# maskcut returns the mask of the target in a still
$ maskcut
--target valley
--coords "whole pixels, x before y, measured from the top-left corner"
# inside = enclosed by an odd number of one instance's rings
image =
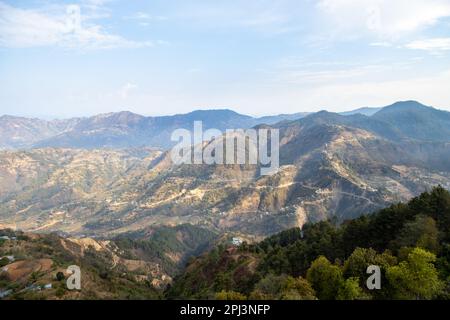
[[[450,126],[449,113],[413,102],[402,102],[384,108],[370,115],[355,113],[345,115],[323,112],[261,126],[278,129],[280,134],[280,167],[275,175],[261,176],[259,165],[247,164],[237,165],[173,164],[169,148],[160,147],[165,143],[145,146],[136,144],[137,135],[130,129],[143,118],[125,114],[107,114],[96,120],[83,120],[85,132],[89,132],[89,139],[64,135],[64,145],[54,141],[48,146],[40,145],[24,148],[11,148],[0,151],[0,228],[24,240],[7,241],[3,253],[21,261],[9,269],[7,279],[14,279],[14,297],[33,297],[35,287],[53,283],[59,293],[52,289],[47,292],[49,298],[61,297],[70,299],[99,298],[158,298],[180,273],[189,271],[190,260],[220,245],[228,248],[233,242],[252,244],[289,229],[302,228],[323,221],[343,224],[400,202],[405,202],[438,186],[450,190],[450,136],[445,132]],[[62,272],[71,263],[81,264],[88,268],[89,290],[88,296],[63,291],[54,279],[55,272]],[[234,257],[234,247],[231,259],[245,259],[250,273],[261,262],[251,254]],[[93,142],[105,139],[103,127],[108,130],[116,126],[127,129],[110,137],[107,144]],[[421,116],[421,131],[411,129],[410,123],[402,119]],[[221,110],[206,127],[211,127],[224,119]],[[30,277],[35,271],[38,275],[30,289]],[[173,127],[173,120],[168,121],[167,132]],[[127,296],[130,285],[135,296]],[[211,141],[204,141],[202,148],[207,148]],[[108,293],[112,285],[115,289]]]

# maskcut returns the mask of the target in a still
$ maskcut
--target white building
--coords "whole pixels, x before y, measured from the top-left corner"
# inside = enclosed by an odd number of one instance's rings
[[[4,258],[8,259],[10,263],[15,261],[15,257],[11,255],[6,256],[0,257],[0,260]]]
[[[236,246],[240,246],[243,242],[243,240],[241,238],[237,237],[233,237],[232,240],[232,244]]]

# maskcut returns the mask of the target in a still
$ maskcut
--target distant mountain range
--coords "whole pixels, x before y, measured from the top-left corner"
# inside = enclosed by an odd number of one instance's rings
[[[322,124],[332,124],[349,126],[369,131],[374,133],[384,138],[395,141],[402,140],[412,140],[434,142],[450,142],[450,129],[448,125],[450,122],[450,112],[439,110],[426,106],[414,101],[407,101],[405,102],[398,102],[394,104],[383,108],[371,116],[366,116],[359,113],[346,116],[334,113],[323,111],[316,113],[310,115],[303,120],[297,121],[311,126]]]
[[[374,211],[391,203],[406,200],[439,184],[450,190],[450,113],[425,106],[413,101],[394,103],[369,116],[360,113],[344,115],[323,111],[293,120],[273,118],[270,126],[280,128],[280,171],[272,176],[259,176],[259,167],[247,165],[174,165],[167,151],[144,147],[149,140],[150,147],[164,147],[172,129],[185,126],[190,130],[194,120],[203,120],[206,127],[214,127],[219,129],[248,127],[258,124],[260,120],[226,110],[202,111],[171,117],[148,118],[128,113],[117,113],[82,119],[75,119],[50,125],[39,120],[15,122],[6,118],[10,124],[8,132],[19,131],[21,122],[28,132],[35,130],[38,125],[48,137],[32,144],[33,149],[0,151],[0,225],[35,231],[63,231],[71,234],[92,236],[122,233],[141,229],[150,225],[176,225],[186,223],[196,224],[219,233],[230,232],[257,237],[264,236],[295,226],[301,226],[308,221],[317,221],[332,217],[341,221]],[[66,130],[52,137],[55,130]],[[2,133],[2,141],[10,142]],[[156,132],[148,140],[150,132]],[[106,146],[110,149],[97,149]]]
[[[383,108],[376,108],[365,107],[354,110],[340,113],[342,115],[351,115],[360,114],[368,116],[372,116],[373,115],[382,109]]]
[[[309,113],[298,113],[290,115],[267,116],[260,118],[256,118],[240,114],[230,110],[200,110],[189,113],[171,116],[151,117],[146,117],[126,111],[122,112],[103,114],[87,118],[75,118],[64,120],[57,120],[49,121],[9,116],[0,116],[0,148],[7,149],[51,147],[86,148],[90,149],[107,147],[112,148],[120,148],[148,146],[165,149],[171,147],[174,143],[170,141],[170,135],[176,129],[181,128],[192,130],[194,121],[202,121],[205,130],[211,128],[222,130],[240,128],[246,129],[262,123],[270,125],[282,121],[300,119]]]
[[[384,108],[363,108],[339,114],[326,112],[286,114],[256,118],[240,114],[230,110],[201,110],[179,115],[155,117],[146,117],[129,112],[123,112],[104,114],[86,118],[77,118],[48,121],[43,120],[9,116],[0,116],[0,149],[14,149],[54,147],[96,149],[97,148],[115,148],[148,147],[167,149],[175,144],[170,139],[171,133],[178,128],[192,130],[194,121],[198,120],[203,122],[204,129],[215,128],[221,130],[241,128],[246,129],[260,124],[273,125],[280,122],[284,123],[301,119],[307,117],[308,121],[328,121],[355,126],[365,129],[370,129],[384,136],[389,135],[389,138],[411,138],[423,140],[435,140],[444,141],[448,140],[450,129],[446,124],[450,116],[449,112],[442,111],[425,106],[413,101],[399,102]]]

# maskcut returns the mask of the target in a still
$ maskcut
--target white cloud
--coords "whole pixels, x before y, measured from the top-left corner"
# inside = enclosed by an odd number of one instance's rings
[[[187,21],[192,25],[215,29],[230,28],[235,28],[243,30],[250,30],[258,32],[262,34],[273,35],[298,31],[306,24],[304,17],[309,14],[307,9],[309,0],[305,1],[295,0],[248,0],[244,1],[240,0],[212,1],[187,0],[180,2],[175,11],[174,20]]]
[[[383,65],[378,65],[348,66],[344,68],[336,68],[323,70],[315,69],[317,70],[309,69],[295,69],[282,71],[280,75],[274,78],[275,81],[278,81],[283,84],[295,84],[305,86],[315,86],[330,83],[336,83],[344,81],[349,82],[354,82],[361,81],[370,76],[371,77],[383,75],[393,67],[389,66]]]
[[[113,0],[81,0],[81,5],[86,8],[87,8],[92,11],[108,11],[105,7],[106,4],[112,1]]]
[[[123,99],[125,100],[126,99],[129,97],[131,92],[138,87],[136,84],[132,83],[127,83],[121,87],[119,91],[119,96]]]
[[[450,49],[450,38],[432,38],[430,39],[418,40],[411,42],[406,45],[406,48],[418,50],[422,50],[427,51],[433,54],[442,54],[444,50],[445,51],[449,51]]]
[[[122,19],[128,20],[132,20],[137,21],[138,24],[143,27],[148,27],[151,23],[152,22],[159,21],[163,21],[167,20],[167,17],[163,16],[154,16],[148,13],[140,11],[128,16],[126,16]]]
[[[127,48],[136,48],[153,46],[152,42],[146,41],[142,42],[129,40],[117,35],[111,34],[104,30],[102,26],[86,22],[82,14],[79,6],[75,5],[66,6],[66,11],[58,14],[53,14],[40,10],[24,9],[13,7],[0,1],[0,46],[20,48],[48,46],[59,46],[65,48],[69,48],[85,50],[100,49]],[[105,0],[90,0],[91,4],[97,6],[103,4]]]
[[[370,43],[370,46],[377,47],[391,47],[393,46],[392,43],[388,42],[374,42]]]
[[[132,20],[137,20],[144,21],[157,20],[161,21],[163,20],[167,20],[167,17],[163,16],[154,16],[150,14],[145,12],[140,11],[128,16],[123,17],[125,18],[123,19]]]
[[[83,0],[83,3],[85,3],[89,5],[98,6],[102,6],[107,3],[112,1],[110,0]]]
[[[414,32],[422,28],[436,24],[442,18],[450,16],[450,0],[339,0],[319,0],[317,7],[340,31],[349,32],[368,32],[382,38],[396,39],[405,34]]]
[[[264,78],[272,79],[272,83],[277,83],[281,86],[288,86],[291,84],[304,87],[317,87],[331,84],[352,83],[360,83],[370,79],[374,81],[384,81],[411,73],[418,65],[419,60],[416,58],[404,59],[400,61],[396,61],[386,58],[382,58],[370,61],[359,62],[343,61],[312,62],[293,57],[281,60],[274,70],[268,72]]]

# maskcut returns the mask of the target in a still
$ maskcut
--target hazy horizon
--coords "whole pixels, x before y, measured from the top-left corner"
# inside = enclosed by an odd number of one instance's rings
[[[325,109],[336,113],[367,106],[384,106],[396,101],[415,100],[450,111],[450,36],[450,0],[414,0],[406,1],[364,0],[270,1],[264,0],[232,1],[178,0],[168,2],[160,0],[150,2],[111,0],[28,0],[20,1],[0,0],[0,114],[55,118],[82,116],[125,110],[150,116],[186,113],[195,109],[228,108],[240,113],[258,116],[284,113],[313,112]]]
[[[124,112],[128,112],[139,115],[147,117],[158,117],[171,116],[182,115],[191,113],[199,111],[229,111],[237,113],[244,116],[250,116],[256,118],[260,118],[274,116],[287,115],[291,115],[299,113],[314,113],[324,111],[334,113],[339,113],[343,114],[347,112],[350,112],[362,109],[380,109],[392,105],[396,103],[409,102],[416,102],[425,106],[431,107],[435,109],[445,111],[449,111],[436,106],[429,105],[420,101],[408,100],[403,101],[395,101],[387,105],[383,106],[370,106],[357,107],[338,112],[332,111],[325,108],[310,112],[306,111],[299,111],[291,113],[282,113],[260,114],[254,114],[238,112],[232,108],[225,107],[209,108],[199,108],[191,110],[186,112],[178,113],[156,114],[144,114],[125,109],[112,112],[90,113],[68,117],[62,117],[47,115],[34,115],[12,114],[0,114],[0,117],[6,116],[41,119],[44,120],[60,120],[72,118],[85,118],[95,116],[117,113]]]

